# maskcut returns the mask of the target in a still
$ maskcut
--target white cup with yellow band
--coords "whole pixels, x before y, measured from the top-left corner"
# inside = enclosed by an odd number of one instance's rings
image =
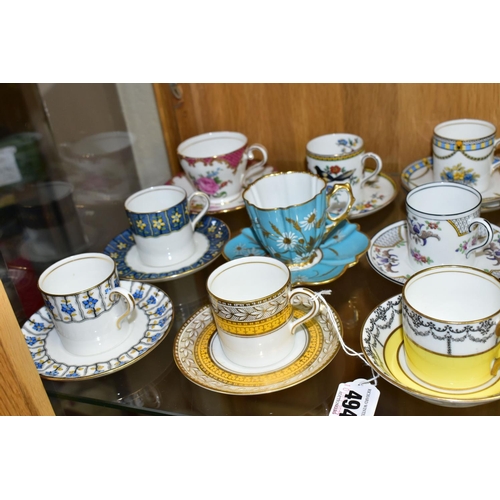
[[[218,334],[224,353],[229,360],[242,366],[256,368],[268,366],[281,361],[291,352],[295,344],[295,334],[296,328],[317,314],[320,306],[313,291],[303,288],[291,289],[291,275],[287,265],[273,258],[260,256],[241,258],[225,263],[212,272],[207,281],[207,288],[212,311]],[[294,307],[297,303],[311,307],[304,315],[294,319]]]
[[[403,286],[402,312],[403,332],[405,355],[408,367],[416,377],[432,386],[446,390],[465,390],[479,387],[493,380],[497,375],[500,365],[500,282],[492,275],[479,269],[463,266],[437,266],[426,269],[415,274]]]
[[[493,163],[494,153],[500,144],[500,138],[495,139],[496,127],[492,124],[486,121],[474,119],[457,119],[438,124],[434,129],[433,142],[433,169],[434,181],[454,182],[471,186],[483,193],[490,187],[492,174],[500,166],[500,162]]]

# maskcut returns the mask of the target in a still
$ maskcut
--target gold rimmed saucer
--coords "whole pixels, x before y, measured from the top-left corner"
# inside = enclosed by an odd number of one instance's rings
[[[274,392],[294,386],[312,377],[328,365],[340,349],[339,335],[343,335],[342,324],[336,311],[330,306],[335,323],[330,318],[326,306],[322,305],[318,315],[297,328],[295,348],[283,361],[265,368],[248,368],[237,365],[228,360],[222,350],[210,307],[206,305],[189,318],[177,334],[174,345],[174,359],[181,372],[194,383],[206,389],[220,393],[238,395],[256,395]],[[299,317],[305,313],[297,308],[294,313],[294,317]]]
[[[403,349],[403,339],[401,309],[402,294],[399,294],[383,302],[370,314],[365,322],[361,331],[361,343],[362,349],[371,366],[376,370],[378,374],[388,382],[413,396],[435,405],[450,407],[471,407],[500,400],[500,381],[498,377],[485,385],[473,390],[455,391],[435,388],[417,379],[410,371],[406,364]]]

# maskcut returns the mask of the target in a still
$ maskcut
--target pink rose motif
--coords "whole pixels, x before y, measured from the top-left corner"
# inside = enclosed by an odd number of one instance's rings
[[[196,185],[198,189],[204,192],[209,195],[212,195],[216,193],[219,189],[219,187],[215,181],[211,178],[205,177],[207,178],[201,178],[196,181]]]

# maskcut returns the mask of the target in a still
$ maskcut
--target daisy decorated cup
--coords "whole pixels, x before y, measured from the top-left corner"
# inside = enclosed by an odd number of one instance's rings
[[[206,213],[210,205],[210,200],[206,194],[198,191],[192,193],[188,196],[183,188],[176,186],[154,186],[135,193],[125,201],[125,208],[138,252],[139,258],[145,265],[159,267],[177,264],[190,258],[196,250],[194,235],[196,225]],[[203,208],[193,219],[190,214],[190,201],[196,197],[202,201]]]
[[[224,205],[237,199],[241,194],[242,189],[250,178],[264,171],[268,156],[266,148],[258,143],[247,147],[248,140],[246,136],[238,132],[222,131],[202,134],[188,139],[180,144],[177,150],[179,161],[187,177],[196,189],[205,193],[210,197],[212,205]],[[254,160],[254,154],[257,150],[262,155],[262,159],[248,168],[248,160]]]
[[[382,168],[382,159],[374,153],[364,151],[364,142],[362,138],[354,134],[342,133],[335,133],[317,137],[308,142],[306,148],[306,158],[309,171],[321,177],[330,185],[349,182],[351,186],[354,198],[359,202],[364,201],[363,190],[367,183],[376,179]],[[374,168],[370,171],[365,170],[365,164],[368,159],[373,160],[372,164]]]
[[[72,256],[57,262],[45,270],[40,276],[38,286],[43,298],[45,306],[63,346],[70,353],[82,356],[100,354],[119,345],[128,337],[135,317],[135,302],[131,294],[119,286],[119,280],[114,261],[108,255],[97,253],[86,253]]]
[[[258,368],[272,365],[284,359],[292,350],[295,344],[295,330],[302,324],[317,314],[319,310],[319,303],[313,291],[305,288],[291,288],[291,274],[287,266],[279,260],[263,256],[253,256],[227,262],[212,272],[207,281],[207,288],[212,312],[223,351],[227,358],[241,366]],[[294,315],[294,310],[299,303],[309,308],[304,315]]]
[[[327,184],[323,179],[308,172],[296,171],[271,174],[254,181],[244,192],[243,197],[254,231],[260,243],[272,257],[280,260],[292,268],[298,268],[311,264],[321,257],[320,246],[337,225],[348,216],[354,200],[349,182],[335,185],[331,191],[327,192]],[[342,213],[333,215],[328,210],[333,201],[334,194],[341,190],[346,190],[349,198],[349,202]]]
[[[500,282],[493,276],[485,271],[465,266],[437,266],[417,272],[404,284],[402,295],[402,321],[405,356],[408,367],[419,379],[437,388],[459,390],[473,389],[491,381],[497,376],[500,365]]]
[[[483,218],[479,217],[482,200],[481,194],[474,188],[460,184],[452,183],[439,182],[425,184],[410,191],[406,198],[408,255],[411,266],[416,270],[438,265],[452,264],[473,266],[477,251],[483,248],[487,248],[493,238],[493,231],[489,222]]]
[[[458,119],[441,123],[435,127],[432,141],[433,155],[433,171],[434,181],[455,182],[474,187],[479,191],[484,193],[490,187],[492,174],[500,166],[500,162],[493,164],[494,152],[500,144],[500,138],[495,139],[496,127],[489,122],[473,119]]]

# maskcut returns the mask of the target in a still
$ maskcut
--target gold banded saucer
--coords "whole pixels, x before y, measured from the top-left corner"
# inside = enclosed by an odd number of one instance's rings
[[[401,306],[402,295],[399,294],[381,303],[368,317],[361,331],[361,343],[362,349],[371,366],[376,370],[378,374],[388,382],[415,397],[436,405],[450,407],[471,407],[500,400],[500,381],[498,377],[485,385],[472,390],[457,391],[435,388],[421,381],[413,375],[407,366],[404,358]]]
[[[232,363],[223,353],[210,307],[206,305],[190,317],[177,334],[174,345],[174,359],[181,372],[192,382],[204,388],[218,393],[238,395],[257,395],[279,391],[296,385],[314,376],[327,366],[337,354],[340,348],[339,335],[343,335],[342,324],[336,311],[330,306],[335,323],[330,318],[326,306],[322,305],[318,315],[297,328],[295,348],[283,361],[265,368],[248,368]],[[301,316],[306,312],[297,308],[294,312],[295,317]]]

